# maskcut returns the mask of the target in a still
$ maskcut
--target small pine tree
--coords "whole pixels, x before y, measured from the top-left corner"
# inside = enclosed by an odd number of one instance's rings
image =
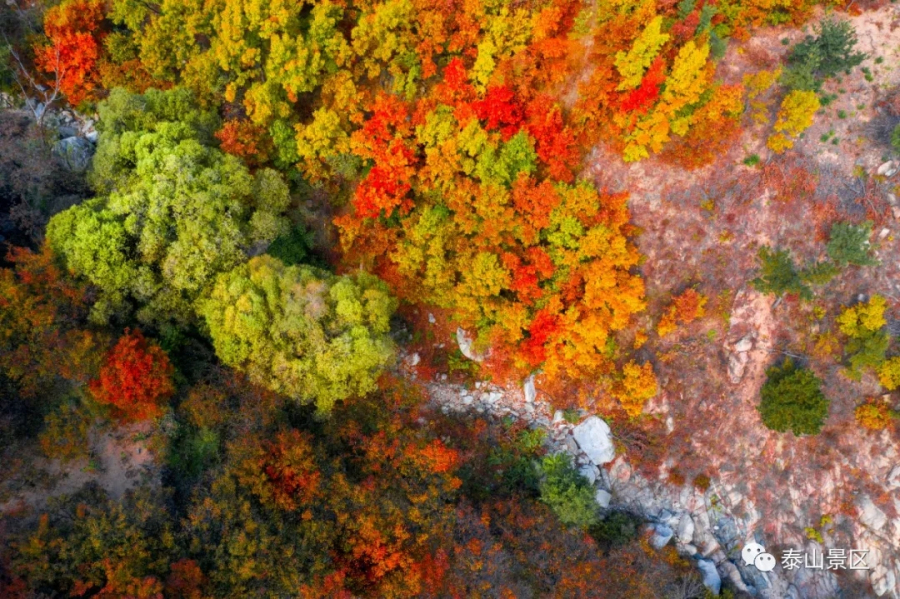
[[[789,250],[773,250],[766,245],[759,249],[758,257],[760,264],[760,271],[759,276],[751,281],[753,287],[763,293],[772,293],[780,297],[786,293],[795,293],[804,299],[811,299],[812,293],[810,289],[804,282],[794,263]]]
[[[593,488],[587,480],[572,465],[571,457],[565,452],[548,456],[541,461],[540,468],[543,475],[540,485],[541,500],[548,505],[564,524],[586,529],[598,521],[598,513]]]
[[[783,83],[792,89],[818,91],[825,80],[841,72],[859,65],[867,56],[863,53],[853,51],[857,41],[855,32],[849,22],[828,19],[816,29],[817,36],[807,35],[805,39],[793,48],[788,58],[788,66],[782,79]]]
[[[803,281],[813,285],[823,285],[829,282],[840,273],[840,268],[833,263],[826,261],[822,261],[807,266],[801,271],[800,276]]]
[[[767,379],[761,390],[761,402],[758,408],[765,427],[778,432],[792,431],[795,435],[816,434],[820,431],[828,412],[829,402],[821,390],[821,380],[810,370],[796,366],[792,360],[788,359],[780,366],[773,366],[766,371]]]
[[[849,264],[861,266],[868,266],[877,264],[877,260],[871,256],[869,241],[872,231],[872,223],[868,221],[860,225],[844,222],[834,223],[830,233],[830,239],[827,246],[827,252],[830,258],[840,265],[845,266]]]

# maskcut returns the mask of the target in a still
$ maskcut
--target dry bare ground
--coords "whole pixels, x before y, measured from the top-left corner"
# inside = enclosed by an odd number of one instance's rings
[[[90,457],[79,458],[68,462],[41,457],[38,448],[24,448],[19,459],[14,456],[8,456],[12,463],[8,463],[9,469],[3,478],[3,487],[0,491],[0,514],[26,509],[40,510],[50,498],[74,493],[89,483],[95,482],[115,499],[121,498],[126,491],[144,482],[159,484],[160,469],[147,440],[151,427],[147,422],[107,431],[96,432],[91,435]]]
[[[648,259],[642,268],[647,284],[651,315],[657,316],[673,295],[692,285],[710,297],[707,318],[651,345],[663,393],[650,407],[668,426],[662,472],[675,470],[689,482],[699,473],[713,477],[729,510],[757,524],[751,528],[773,545],[803,547],[813,528],[824,536],[825,546],[846,549],[872,545],[882,569],[872,576],[876,591],[900,597],[900,496],[885,481],[900,461],[900,443],[896,431],[875,433],[859,429],[852,412],[862,400],[883,393],[872,375],[857,383],[844,376],[839,346],[829,351],[819,341],[828,340],[841,306],[878,292],[894,302],[890,316],[900,319],[900,224],[890,202],[900,186],[900,174],[888,179],[875,170],[891,156],[886,134],[898,119],[881,105],[900,84],[900,7],[889,5],[851,18],[874,81],[867,81],[861,69],[828,84],[825,90],[838,95],[795,147],[782,157],[769,156],[762,127],[749,128],[730,151],[709,167],[690,173],[655,159],[628,166],[598,147],[590,171],[600,187],[630,191],[634,222],[643,229],[637,243]],[[824,258],[828,231],[833,220],[861,221],[868,218],[876,221],[874,245],[881,265],[867,268],[851,267],[817,292],[813,302],[781,301],[750,290],[749,282],[755,275],[757,250],[762,244],[790,249],[799,262]],[[761,424],[756,408],[766,368],[787,354],[802,357],[822,379],[832,409],[822,434],[804,439],[770,431]],[[804,34],[772,28],[757,32],[749,42],[732,46],[719,68],[721,76],[736,83],[745,73],[777,67],[782,54]],[[726,373],[734,342],[744,337],[754,342],[743,377],[734,385]],[[881,527],[859,524],[869,500],[888,519]],[[743,165],[741,160],[755,152],[763,160],[755,169]],[[822,516],[829,516],[836,524],[822,526]],[[812,173],[812,181],[803,180],[802,169]]]

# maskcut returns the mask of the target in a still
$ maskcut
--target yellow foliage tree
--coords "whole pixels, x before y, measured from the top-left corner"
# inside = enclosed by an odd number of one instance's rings
[[[627,136],[623,158],[627,163],[649,157],[649,151],[659,152],[670,137],[670,133],[685,136],[694,118],[694,111],[687,109],[700,102],[702,95],[712,84],[713,67],[707,60],[710,50],[707,43],[696,44],[692,39],[684,45],[678,52],[659,103],[651,113],[640,119],[631,134]]]
[[[884,315],[886,307],[886,300],[881,295],[873,295],[868,302],[845,308],[837,320],[841,332],[851,338],[859,338],[866,337],[871,333],[879,330],[887,324]]]
[[[647,400],[656,395],[658,391],[658,383],[650,362],[638,366],[634,361],[630,361],[622,367],[622,378],[614,388],[612,394],[621,404],[630,417],[635,417],[640,415]]]
[[[892,357],[885,361],[878,369],[879,380],[882,386],[891,391],[900,387],[900,357]]]
[[[470,76],[477,89],[483,90],[486,86],[499,61],[524,50],[532,32],[532,19],[528,11],[524,9],[519,9],[512,11],[504,5],[496,15],[487,15],[483,27],[486,33],[477,47],[477,57],[472,68]]]
[[[782,101],[774,128],[776,133],[769,138],[767,146],[775,152],[780,153],[793,147],[794,139],[812,125],[814,114],[820,107],[820,102],[816,93],[813,91],[793,90]]]
[[[855,417],[859,425],[869,430],[878,431],[885,429],[890,423],[893,417],[892,411],[886,403],[866,403],[858,406],[855,410]]]
[[[617,52],[615,58],[615,66],[622,78],[617,88],[621,91],[633,89],[639,86],[646,71],[665,43],[670,39],[669,35],[661,32],[663,16],[656,16],[646,27],[634,42],[631,49],[627,52],[621,51]]]
[[[770,71],[763,70],[752,74],[745,75],[743,81],[745,87],[750,108],[750,117],[756,122],[762,124],[768,124],[769,120],[768,114],[769,106],[767,102],[762,99],[766,93],[778,80],[782,72],[780,68]]]

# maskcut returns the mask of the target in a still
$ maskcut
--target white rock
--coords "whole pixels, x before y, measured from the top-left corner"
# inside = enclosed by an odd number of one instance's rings
[[[461,353],[468,359],[478,362],[482,362],[486,356],[482,353],[476,352],[473,347],[473,340],[463,328],[457,328],[456,337]]]
[[[857,504],[859,511],[859,519],[863,524],[873,530],[878,531],[883,529],[887,522],[886,514],[874,504],[869,496],[863,495]]]
[[[406,362],[410,367],[414,367],[420,363],[421,359],[420,355],[418,353],[414,353],[406,357]]]
[[[721,578],[714,564],[711,560],[701,559],[697,561],[697,566],[701,573],[704,586],[711,591],[714,595],[718,595],[721,589]]]
[[[685,512],[682,516],[678,524],[677,531],[678,540],[683,544],[687,544],[692,541],[695,528],[693,520],[689,514]]]
[[[896,578],[894,572],[890,569],[885,568],[879,564],[874,569],[871,576],[871,580],[874,593],[879,597],[883,596],[895,590],[896,584]]]
[[[597,416],[591,416],[574,428],[573,433],[574,438],[580,448],[591,460],[596,465],[603,465],[613,460],[615,456],[615,450],[608,424]]]
[[[430,324],[435,324],[436,322],[436,320],[433,314],[432,313],[428,313],[427,317]]]
[[[740,353],[747,352],[751,350],[753,346],[753,342],[750,336],[745,336],[734,344],[733,350]]]
[[[533,403],[536,397],[536,389],[534,379],[534,375],[532,374],[525,380],[523,388],[526,403]]]
[[[890,177],[898,171],[898,168],[894,161],[887,161],[879,166],[876,171],[876,174],[879,175]]]
[[[741,353],[732,353],[730,356],[728,366],[728,373],[730,381],[734,384],[738,384],[742,380],[747,365],[749,361],[749,357],[745,351]]]
[[[658,550],[665,546],[671,540],[674,535],[674,531],[668,526],[664,524],[656,524],[654,527],[654,532],[650,542],[653,547]]]
[[[886,482],[889,489],[896,489],[900,488],[900,464],[894,466],[888,475]]]
[[[565,419],[562,411],[557,409],[554,413],[552,422],[554,425],[562,423]]]
[[[595,496],[596,501],[600,507],[605,509],[609,506],[612,496],[609,492],[604,489],[597,489]]]

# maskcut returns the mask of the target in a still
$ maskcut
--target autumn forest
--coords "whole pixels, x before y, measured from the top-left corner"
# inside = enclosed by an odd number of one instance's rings
[[[0,7],[0,597],[271,598],[647,598],[900,596],[900,399],[900,238],[894,242],[900,203],[900,11],[888,0],[6,0]],[[749,539],[768,544],[778,560],[788,547],[872,548],[866,571],[762,572],[739,559]]]

